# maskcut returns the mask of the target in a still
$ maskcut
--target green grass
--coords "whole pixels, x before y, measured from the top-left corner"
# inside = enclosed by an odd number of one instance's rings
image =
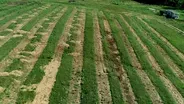
[[[56,47],[59,40],[60,35],[61,37],[61,33],[62,33],[64,28],[63,25],[65,25],[66,22],[68,17],[69,17],[72,10],[72,7],[70,10],[69,8],[61,19],[60,17],[60,19],[57,23],[52,32],[47,43],[47,45],[43,51],[41,55],[35,65],[33,69],[28,76],[24,83],[26,85],[35,84],[40,82],[44,75],[44,73],[41,67],[40,69],[40,66],[43,66],[49,63],[51,60],[54,54],[55,50]],[[36,73],[38,74],[35,74]]]
[[[15,58],[17,59],[14,59],[12,63],[11,63],[9,67],[8,65],[8,69],[7,67],[5,71],[8,72],[10,72],[14,70],[22,70],[23,68],[23,63],[19,60],[21,59]]]
[[[47,43],[47,45],[44,49],[42,53],[38,59],[38,60],[29,74],[26,79],[23,83],[23,84],[28,86],[32,84],[38,84],[42,79],[45,74],[44,71],[41,66],[44,66],[50,62],[55,52],[55,49],[59,40],[60,35],[61,37],[61,33],[62,33],[64,28],[63,25],[65,25],[66,22],[69,17],[72,10],[72,8],[69,8],[63,16],[63,17],[60,18],[53,30],[51,34]],[[29,98],[33,98],[33,96],[30,96],[26,98],[23,97],[25,96],[29,96],[27,95],[26,94],[28,93],[22,94],[20,90],[19,95],[17,101],[18,102],[25,102],[29,100]],[[33,93],[32,95],[34,95]]]
[[[95,57],[94,48],[94,42],[93,21],[93,17],[91,12],[87,11],[86,16],[85,29],[84,33],[85,33],[84,39],[84,43],[83,50],[84,48],[83,55],[83,64],[82,79],[81,90],[82,88],[81,99],[81,104],[98,104],[99,102],[97,88],[96,71],[95,62],[94,55]]]
[[[2,61],[9,53],[13,48],[17,46],[18,42],[19,44],[20,42],[24,37],[25,36],[21,37],[12,38],[9,40],[4,44],[0,47],[0,61]]]
[[[118,78],[114,70],[114,68],[112,58],[113,58],[110,54],[110,48],[109,50],[110,45],[107,40],[106,33],[105,34],[105,29],[103,20],[106,19],[103,15],[102,17],[102,14],[99,13],[98,17],[101,35],[102,35],[102,44],[104,53],[103,56],[105,60],[105,64],[108,72],[108,77],[110,88],[112,98],[112,102],[115,104],[122,104],[124,103],[122,93],[120,92],[122,92],[120,87],[120,83]]]
[[[0,36],[5,36],[9,34],[11,32],[7,31],[2,31],[1,33],[0,31]]]
[[[177,77],[169,66],[164,59],[164,56],[162,56],[158,49],[149,41],[147,37],[144,33],[146,33],[145,30],[136,24],[135,23],[136,23],[134,19],[134,25],[132,22],[133,22],[133,19],[131,19],[127,17],[126,18],[131,25],[134,29],[137,34],[143,42],[148,48],[149,49],[151,54],[152,54],[159,65],[162,69],[164,73],[167,77],[173,84],[178,90],[181,94],[183,97],[184,95],[184,85],[181,80]]]
[[[17,101],[16,99],[16,104],[25,104],[26,102],[33,101],[36,94],[34,91],[20,91],[18,94],[18,96],[22,96],[21,97],[18,97]],[[23,96],[21,95],[25,95]]]
[[[141,81],[141,80],[136,71],[138,69],[133,68],[131,61],[131,59],[129,55],[128,51],[124,43],[123,42],[123,37],[120,35],[123,33],[119,32],[122,30],[118,30],[118,29],[115,23],[114,24],[114,19],[110,14],[109,16],[107,11],[106,13],[105,12],[106,16],[107,17],[112,31],[112,35],[115,40],[115,42],[117,46],[119,53],[120,51],[121,62],[123,65],[124,69],[125,69],[127,74],[130,81],[130,83],[133,89],[134,95],[135,93],[136,100],[138,103],[143,104],[152,104],[151,100],[142,82]]]
[[[77,30],[73,28],[75,27],[71,28],[70,33],[72,34],[71,37],[67,37],[69,38],[67,42],[68,45],[69,43],[69,47],[64,49],[64,53],[63,53],[60,66],[57,74],[55,83],[52,90],[49,100],[49,104],[67,104],[68,100],[67,100],[69,89],[69,85],[71,78],[72,71],[73,67],[73,57],[74,56],[70,55],[73,51],[74,52],[75,47],[75,43],[70,42],[73,40],[74,42],[77,36],[78,35],[73,32]],[[77,17],[79,13],[76,13],[76,15]],[[75,22],[74,20],[72,24],[75,24]],[[76,18],[73,19],[76,20]]]
[[[184,35],[183,35],[175,30],[173,29],[171,29],[165,25],[157,22],[157,21],[153,19],[148,19],[150,20],[146,19],[142,19],[145,21],[152,27],[157,31],[164,37],[174,46],[181,52],[184,54],[184,40],[183,42]]]
[[[160,38],[156,36],[157,35],[153,33],[145,24],[138,20],[137,19],[136,17],[132,17],[136,20],[137,20],[137,24],[146,30],[148,34],[147,35],[153,39],[161,48],[163,48],[168,55],[169,57],[170,55],[170,57],[177,66],[184,72],[184,63],[183,65],[184,62],[181,58],[176,55],[169,47],[170,46],[165,45],[165,44]]]
[[[134,37],[132,33],[129,29],[129,27],[125,24],[124,20],[123,22],[119,16],[117,16],[117,19],[120,24],[124,30],[125,33],[127,37],[130,42],[139,61],[142,66],[142,68],[147,74],[151,81],[155,87],[160,96],[164,103],[169,104],[175,104],[175,102],[171,95],[164,84],[163,83],[160,79],[159,77],[153,69],[151,64],[148,59],[148,57],[147,57],[145,52],[140,44],[137,43],[139,43],[136,38],[137,37]]]
[[[22,29],[26,31],[30,31],[28,30],[33,29],[31,28],[37,24],[39,20],[43,19],[46,15],[58,7],[56,5],[52,5],[52,6],[47,9],[46,9],[42,11],[41,10],[41,14],[40,12],[39,15],[35,17],[30,21],[29,21],[27,25],[25,25]]]
[[[14,13],[2,20],[0,20],[0,26],[3,25],[9,21],[13,19],[15,19],[15,17],[17,17],[24,13],[25,13],[30,10],[39,6],[42,6],[37,4],[33,4],[28,6],[18,8],[21,10],[19,10],[14,12]],[[22,8],[23,8],[23,9],[22,10]],[[7,14],[8,14],[8,13],[7,12]]]

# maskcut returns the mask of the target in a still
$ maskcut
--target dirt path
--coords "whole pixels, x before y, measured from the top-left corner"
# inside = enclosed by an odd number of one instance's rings
[[[49,64],[44,67],[45,75],[42,80],[38,85],[36,89],[36,95],[32,104],[48,104],[49,102],[49,97],[53,86],[55,81],[57,72],[61,62],[61,58],[64,51],[65,45],[63,44],[67,44],[64,42],[66,42],[68,37],[69,37],[69,36],[68,32],[69,33],[71,28],[73,17],[74,19],[74,15],[77,11],[75,8],[72,13],[65,26],[64,31],[62,34],[58,44],[56,48],[54,57],[53,58]]]
[[[98,89],[99,100],[100,104],[112,104],[112,100],[111,96],[110,87],[109,85],[107,72],[104,64],[103,53],[103,49],[101,40],[102,36],[101,37],[100,29],[98,21],[98,18],[96,13],[93,13],[94,18],[93,22],[94,20],[94,37],[95,51],[95,55],[96,71],[97,69],[96,73],[97,77]]]
[[[29,73],[38,59],[38,58],[42,52],[46,45],[49,37],[52,31],[60,17],[62,17],[62,16],[66,10],[66,8],[64,9],[59,13],[57,14],[60,14],[56,20],[55,18],[55,21],[50,24],[48,28],[45,32],[44,34],[43,32],[43,37],[42,37],[40,42],[38,42],[35,50],[36,51],[30,52],[29,53],[33,54],[29,57],[24,57],[20,59],[23,61],[23,62],[25,66],[24,67],[25,69],[22,76],[21,77],[21,81],[14,81],[13,84],[12,84],[10,89],[9,89],[11,93],[10,93],[9,97],[5,97],[4,96],[3,101],[0,101],[1,102],[3,102],[3,104],[9,104],[11,101],[11,103],[15,103],[16,101],[18,91],[19,92],[21,85],[21,84]],[[35,27],[37,27],[37,28],[33,28],[34,31],[32,33],[33,36],[39,28],[38,27],[38,25],[40,25],[47,19],[44,19],[39,22],[38,23]],[[19,52],[13,57],[12,55],[12,58],[15,58],[15,56],[18,56]],[[27,41],[29,40],[25,41],[29,43],[25,43],[27,44],[30,43]],[[7,60],[12,60],[11,58]],[[21,47],[21,49],[25,49],[23,48]],[[48,15],[50,15],[49,13]]]
[[[76,43],[75,50],[72,54],[73,56],[73,67],[72,76],[70,82],[68,98],[68,104],[80,104],[80,100],[81,86],[81,77],[79,73],[83,72],[82,71],[83,59],[83,47],[84,37],[84,33],[85,23],[86,15],[84,10],[82,10],[79,15],[79,22],[74,26],[79,26],[77,27],[76,27],[78,31],[76,32],[77,36],[75,43]]]
[[[112,34],[109,24],[107,20],[104,20],[104,24],[105,30],[107,34],[106,34],[108,38],[107,39],[110,44],[111,53],[113,58],[114,65],[115,67],[116,73],[120,81],[120,83],[122,91],[122,95],[123,95],[126,102],[130,104],[137,104],[130,82],[126,73],[126,72],[123,67],[120,60],[120,56],[116,53],[119,53],[117,49],[116,43],[115,42],[112,36],[110,35]]]
[[[137,35],[130,25],[126,22],[124,18],[121,16],[122,19],[126,24],[128,26],[130,30],[137,39],[137,40],[142,47],[144,51],[145,51],[149,61],[153,67],[154,71],[155,69],[158,74],[160,78],[170,93],[175,100],[178,104],[184,104],[184,101],[182,96],[175,87],[170,81],[170,79],[169,81],[165,75],[164,75],[163,71],[158,64],[155,59],[151,54],[148,49],[143,43],[139,37]]]
[[[123,41],[127,47],[127,48],[132,60],[131,59],[132,63],[132,64],[137,70],[136,69],[137,73],[141,79],[146,89],[146,90],[148,93],[151,99],[153,104],[163,104],[161,99],[158,93],[155,88],[155,87],[152,83],[148,76],[147,75],[142,69],[142,67],[138,60],[134,51],[134,50],[129,42],[127,37],[126,36],[124,32],[122,33],[123,39]],[[119,27],[119,31],[120,30],[124,31],[123,30],[117,20],[116,23],[117,27]]]
[[[176,48],[166,39],[159,33],[154,29],[147,23],[140,18],[138,16],[138,19],[142,22],[151,30],[153,30],[151,31],[157,35],[157,37],[158,37],[169,46],[174,53],[176,53],[184,62],[184,54],[182,53]]]
[[[39,13],[43,10],[48,8],[50,6],[47,6],[43,8],[41,6],[40,8],[42,9],[38,9],[37,11],[37,9],[33,11],[35,13],[33,14],[32,15],[34,16],[31,16],[26,19],[24,19],[22,23],[18,25],[17,26],[13,31],[14,32],[9,33],[11,34],[6,35],[4,39],[0,41],[0,47],[7,42],[10,38],[14,37],[17,33],[22,33],[20,34],[24,33],[26,33],[19,30],[25,25],[32,19],[37,16],[38,16]],[[29,14],[27,15],[31,15],[31,13]]]

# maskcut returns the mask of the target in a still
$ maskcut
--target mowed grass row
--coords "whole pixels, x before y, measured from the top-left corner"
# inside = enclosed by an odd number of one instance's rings
[[[22,14],[27,12],[31,9],[41,6],[43,5],[41,4],[34,4],[34,3],[30,5],[26,5],[25,7],[22,7],[17,10],[7,17],[1,20],[0,21],[0,26],[4,25],[4,24],[13,19],[14,19]],[[8,12],[7,14],[9,14]],[[23,8],[23,9],[22,10],[22,8]]]
[[[174,46],[181,52],[184,54],[184,43],[183,38],[184,40],[184,35],[181,33],[177,32],[177,30],[172,29],[165,25],[158,22],[154,19],[142,19],[146,22],[153,28],[157,31],[164,37]]]
[[[17,71],[21,71],[22,73],[22,75],[20,76],[11,76],[11,75],[6,77],[5,79],[4,77],[4,82],[2,82],[0,86],[3,85],[7,85],[6,87],[2,87],[6,89],[5,90],[2,94],[1,96],[3,97],[7,97],[11,95],[10,91],[12,91],[12,86],[14,86],[13,83],[15,83],[14,80],[9,81],[11,77],[12,78],[15,79],[21,82],[24,81],[25,77],[26,74],[27,76],[27,72],[30,70],[27,70],[27,68],[25,62],[23,62],[22,63],[21,58],[14,58],[12,63],[8,66],[7,67],[4,71],[7,72]],[[42,37],[43,36],[39,34],[35,34],[36,37],[32,38],[30,41],[30,42],[27,46],[31,45],[30,44],[35,44],[33,43],[39,42]],[[48,14],[54,16],[55,14],[56,16],[56,14],[52,12],[51,14]],[[54,12],[58,12],[58,9],[57,11],[55,10]],[[15,92],[13,93],[19,93],[17,92],[19,91]],[[26,51],[26,49],[23,50]],[[27,56],[29,55],[24,55]],[[0,79],[2,78],[1,76]],[[27,49],[29,49],[28,47]]]
[[[160,96],[163,102],[167,104],[175,104],[175,102],[173,98],[169,92],[166,87],[161,80],[157,74],[154,70],[150,62],[149,61],[145,51],[144,51],[142,47],[139,43],[136,38],[133,34],[132,32],[126,24],[122,19],[120,16],[118,16],[116,17],[118,21],[124,30],[125,33],[134,50],[135,53],[142,67],[142,68],[147,74],[153,84],[156,88],[156,89]]]
[[[6,8],[2,8],[0,12],[0,17],[3,17],[7,15],[8,14],[14,13],[15,12],[21,9],[26,7],[27,6],[33,5],[33,3],[29,4],[21,5],[13,6],[13,7],[9,5],[6,5]]]
[[[53,56],[55,52],[55,47],[56,49],[57,44],[62,33],[64,28],[64,26],[71,13],[73,9],[74,8],[68,8],[66,12],[64,14],[59,20],[53,30],[50,36],[46,46],[43,51],[39,58],[38,59],[36,63],[31,71],[24,82],[23,83],[24,85],[29,86],[33,84],[38,84],[42,80],[44,75],[45,75],[43,68],[43,66],[47,65],[52,59]],[[32,101],[34,99],[35,95],[34,89],[33,91],[20,91],[18,95],[19,95],[17,101],[17,103],[21,103],[20,104],[24,103],[28,101]]]
[[[93,18],[92,14],[90,10],[88,10],[86,14],[85,29],[84,34],[85,34],[84,38],[83,55],[83,64],[82,77],[81,90],[82,88],[81,99],[81,104],[95,104],[99,103],[97,88],[96,70],[95,64],[95,60],[94,55],[95,57],[94,44],[94,37],[93,22]]]
[[[23,29],[21,30],[30,31],[33,26],[40,20],[43,18],[44,18],[44,16],[58,7],[58,5],[50,5],[52,6],[47,9],[43,10],[40,14],[30,21],[29,20],[28,24],[21,28]]]
[[[131,62],[131,58],[128,52],[127,48],[124,43],[123,40],[123,38],[121,34],[122,34],[118,28],[117,27],[115,23],[115,18],[111,15],[109,14],[111,13],[106,12],[105,14],[108,19],[110,25],[112,30],[112,35],[115,40],[119,53],[120,52],[119,54],[121,58],[120,58],[124,68],[125,69],[127,74],[130,81],[130,83],[133,89],[134,95],[135,93],[136,100],[138,103],[143,104],[149,104],[147,103],[151,104],[152,103],[150,98],[147,92],[146,91],[146,90],[143,83],[142,84],[141,80],[136,71],[137,69],[133,67]]]
[[[11,50],[18,45],[23,38],[27,38],[27,35],[25,34],[24,33],[22,37],[18,37],[14,38],[13,37],[0,47],[0,60],[1,62],[4,58],[5,57],[6,57]],[[36,23],[34,22],[32,22],[34,23],[30,22],[25,25],[25,29],[28,31],[30,31],[37,22],[43,18],[45,17],[43,16],[45,16],[57,7],[55,6],[53,6],[43,11],[38,15],[31,20],[31,21],[34,20],[36,21]],[[32,26],[33,23],[35,24],[33,25]]]
[[[164,59],[164,57],[154,45],[154,44],[149,41],[148,39],[149,39],[145,33],[146,33],[146,31],[138,25],[136,24],[136,20],[133,19],[129,17],[125,16],[124,16],[128,22],[133,28],[142,41],[147,47],[152,55],[152,57],[153,55],[155,59],[163,71],[164,73],[167,77],[173,84],[178,90],[181,94],[183,97],[184,95],[184,89],[183,87],[184,85],[180,79],[174,74],[172,70],[169,66]],[[147,34],[149,34],[148,32]]]
[[[67,104],[69,99],[68,100],[69,85],[71,78],[72,71],[73,67],[73,56],[70,54],[74,52],[75,46],[76,44],[71,41],[75,41],[77,37],[77,35],[78,34],[74,33],[77,29],[78,28],[72,27],[70,30],[70,32],[71,36],[69,37],[68,38],[67,42],[65,43],[69,45],[69,47],[65,47],[64,52],[62,56],[61,63],[57,74],[55,83],[52,89],[52,90],[49,100],[49,104]],[[73,26],[78,22],[77,19],[79,15],[80,12],[78,10],[74,17],[72,25]]]
[[[146,33],[150,33],[146,35],[149,35],[161,48],[165,49],[164,50],[177,66],[184,72],[184,63],[183,65],[184,62],[181,58],[176,55],[169,47],[169,46],[166,45],[160,38],[156,36],[157,35],[153,33],[144,23],[137,19],[138,18],[136,17],[131,17],[134,18],[136,20],[137,20],[137,24],[143,28],[146,29],[144,30],[148,32]]]
[[[102,42],[103,50],[104,54],[103,55],[105,63],[104,63],[107,69],[108,73],[107,76],[108,74],[108,79],[110,87],[111,94],[112,98],[112,102],[115,104],[124,104],[122,93],[120,86],[120,83],[118,78],[115,72],[113,63],[112,56],[110,54],[110,48],[109,50],[110,45],[108,41],[107,42],[106,30],[105,32],[104,21],[102,20],[106,20],[106,19],[102,13],[103,12],[100,12],[98,13],[100,32],[102,36],[102,40],[101,38]]]

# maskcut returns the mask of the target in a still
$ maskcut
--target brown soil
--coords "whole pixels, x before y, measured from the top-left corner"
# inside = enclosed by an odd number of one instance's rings
[[[146,90],[150,96],[153,103],[154,104],[162,104],[162,101],[158,93],[155,88],[155,87],[152,83],[148,76],[147,75],[142,69],[142,67],[138,60],[134,51],[129,42],[127,37],[126,36],[124,32],[122,34],[123,38],[123,42],[124,42],[127,48],[132,60],[131,59],[132,63],[132,64],[137,70],[136,69],[137,73],[141,79],[146,89]],[[118,28],[119,26],[119,30],[120,30],[124,31],[123,30],[117,20],[116,23]]]
[[[61,58],[64,51],[64,47],[67,46],[62,43],[65,43],[67,41],[68,35],[69,32],[71,28],[69,27],[72,23],[73,17],[77,10],[75,9],[74,9],[70,17],[65,26],[66,26],[64,30],[63,34],[62,34],[56,49],[55,52],[55,54],[53,58],[49,64],[45,66],[44,67],[45,75],[42,80],[39,84],[36,89],[36,94],[35,98],[33,102],[33,104],[48,104],[49,102],[49,97],[52,90],[52,88],[54,84],[56,77],[57,72],[61,62]]]
[[[159,75],[161,80],[163,81],[164,85],[166,85],[166,87],[171,94],[178,104],[183,104],[184,102],[182,96],[177,90],[173,84],[169,81],[163,73],[163,71],[158,64],[155,59],[151,54],[148,49],[143,43],[132,28],[131,27],[124,19],[121,15],[123,22],[124,20],[126,24],[129,28],[133,34],[137,39],[139,43],[142,47],[144,51],[145,51],[149,61],[152,65],[154,70],[156,70],[158,75]]]
[[[76,24],[80,24],[81,26],[77,28],[75,24],[73,24],[73,28],[76,28],[75,34],[77,34],[77,37],[75,41],[72,41],[76,44],[75,49],[73,53],[71,53],[73,57],[73,67],[72,76],[72,80],[70,80],[70,84],[68,98],[68,104],[74,104],[72,103],[79,104],[80,104],[80,100],[81,86],[81,78],[80,73],[82,72],[83,58],[83,48],[84,34],[85,18],[86,18],[85,16],[85,12],[86,11],[82,10],[77,18],[81,18],[83,20],[81,20]]]
[[[110,88],[108,80],[107,72],[104,64],[103,53],[103,49],[101,40],[102,36],[101,38],[100,28],[99,26],[97,14],[94,14],[94,37],[95,51],[95,55],[96,71],[97,69],[96,74],[97,74],[96,78],[97,76],[98,90],[100,104],[112,104],[112,100],[111,95]]]
[[[107,20],[104,20],[104,25],[107,37],[107,39],[110,45],[110,48],[112,56],[112,60],[114,63],[115,68],[116,72],[117,75],[120,81],[120,83],[122,91],[122,95],[124,96],[126,102],[130,104],[137,104],[132,88],[130,84],[130,82],[126,73],[126,72],[123,67],[120,61],[120,56],[117,54],[113,54],[113,52],[118,51],[117,48],[116,44],[112,36],[111,35],[111,30],[109,24]]]

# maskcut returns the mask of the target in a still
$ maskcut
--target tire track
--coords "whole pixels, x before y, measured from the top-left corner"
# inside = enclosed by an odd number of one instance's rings
[[[157,35],[157,37],[158,37],[169,46],[174,53],[176,53],[184,62],[184,54],[182,53],[175,47],[166,39],[159,33],[154,29],[147,23],[144,21],[139,17],[137,18],[146,25],[153,33]]]
[[[151,54],[148,49],[143,43],[139,37],[137,35],[130,25],[127,23],[125,19],[121,16],[122,19],[126,24],[129,28],[130,30],[137,39],[137,40],[142,47],[145,52],[146,52],[148,59],[153,67],[156,71],[160,77],[160,78],[163,82],[166,87],[172,96],[178,104],[184,104],[184,101],[182,96],[171,82],[167,78],[163,73],[163,71],[158,64],[155,59]]]
[[[0,101],[0,103],[7,104],[11,103],[15,103],[18,96],[17,95],[17,94],[19,91],[22,83],[31,70],[38,59],[38,58],[42,52],[46,45],[49,37],[52,31],[60,17],[62,17],[62,16],[66,10],[66,9],[67,8],[63,9],[61,13],[57,13],[60,14],[56,20],[55,18],[55,21],[51,24],[50,24],[48,28],[47,33],[43,34],[44,35],[41,40],[36,47],[35,51],[31,52],[30,52],[32,56],[28,57],[25,57],[21,58],[21,59],[25,66],[23,67],[26,69],[23,73],[21,77],[21,80],[16,80],[15,78],[15,80],[11,86],[11,87],[12,88],[8,89],[11,93],[10,93],[9,97],[4,97],[2,101]],[[43,19],[35,25],[38,25],[33,28],[34,29],[34,33],[31,35],[34,35],[39,28],[38,24],[39,25],[40,25],[47,19]],[[26,43],[26,44],[30,43],[27,41],[29,40],[25,41],[29,43]],[[49,15],[52,13],[48,14]]]
[[[145,88],[149,95],[151,99],[153,104],[163,104],[161,99],[157,91],[156,90],[155,86],[153,85],[151,81],[147,75],[143,70],[141,65],[138,60],[133,48],[132,47],[128,40],[128,39],[125,34],[124,31],[122,35],[123,37],[123,41],[127,47],[127,48],[132,60],[131,59],[133,67],[135,67],[137,70],[136,69],[137,73],[141,79],[145,87]],[[121,29],[123,32],[123,30],[117,20],[116,21],[117,28],[118,26],[120,31]]]
[[[47,6],[43,8],[41,6],[41,10],[37,9],[39,10],[35,10],[33,12],[35,11],[35,13],[31,15],[34,15],[29,17],[29,18],[23,20],[23,24],[22,22],[19,26],[18,24],[17,26],[13,31],[13,32],[7,35],[4,39],[0,41],[0,47],[4,44],[11,38],[15,35],[17,34],[15,33],[27,33],[25,31],[21,31],[21,28],[25,25],[32,19],[37,16],[38,16],[39,13],[43,10],[48,8],[50,6]],[[15,19],[14,21],[16,21]],[[11,21],[11,23],[12,23],[12,22]]]
[[[110,44],[110,48],[113,58],[114,65],[115,67],[116,73],[120,81],[121,88],[122,90],[122,94],[124,97],[125,101],[129,103],[130,104],[137,104],[132,88],[130,84],[130,82],[126,73],[126,72],[123,67],[120,61],[120,56],[116,53],[119,53],[117,49],[117,47],[113,38],[111,35],[112,34],[109,24],[107,20],[104,20],[104,24],[105,30],[107,34],[108,39],[107,37],[107,39]]]
[[[100,104],[112,104],[112,100],[111,96],[110,87],[109,85],[107,72],[104,64],[103,53],[103,49],[101,40],[102,36],[101,38],[100,28],[99,26],[97,14],[96,13],[92,15],[94,15],[94,36],[95,52],[95,59],[96,67],[97,71],[96,72],[98,84],[98,92]]]
[[[49,102],[49,97],[52,90],[52,88],[54,84],[56,75],[61,62],[61,58],[64,51],[65,46],[66,48],[65,41],[66,43],[68,36],[69,38],[69,36],[68,32],[69,33],[71,28],[72,22],[74,15],[75,14],[77,10],[75,9],[74,9],[69,19],[66,24],[66,27],[64,28],[64,32],[63,32],[55,50],[55,54],[53,58],[49,64],[45,66],[44,67],[45,75],[42,80],[38,85],[36,89],[36,95],[32,104],[48,104]]]
[[[76,32],[77,36],[77,38],[75,42],[76,44],[74,53],[72,53],[73,57],[73,67],[72,76],[70,82],[69,92],[68,97],[68,104],[80,104],[80,100],[81,86],[81,76],[80,76],[82,72],[83,60],[83,51],[84,35],[84,31],[86,15],[85,12],[86,14],[85,10],[84,11],[83,9],[79,15],[79,22],[75,25],[78,26],[78,31]]]

